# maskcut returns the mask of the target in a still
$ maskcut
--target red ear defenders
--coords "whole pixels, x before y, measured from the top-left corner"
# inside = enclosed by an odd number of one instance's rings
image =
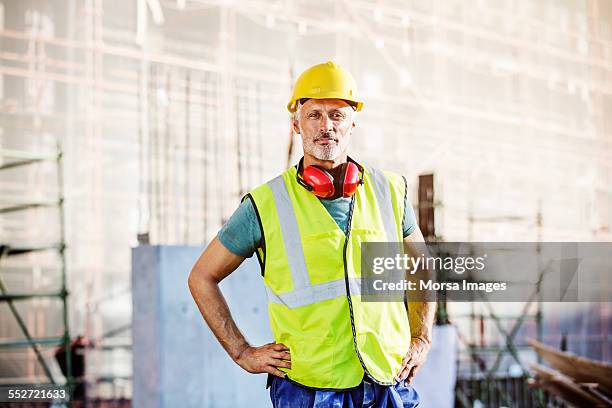
[[[350,197],[355,193],[359,185],[363,183],[358,165],[352,162],[348,162],[342,164],[338,170],[338,176],[334,177],[328,171],[317,166],[309,166],[303,169],[301,180],[298,174],[298,182],[318,197],[330,199],[328,198]]]

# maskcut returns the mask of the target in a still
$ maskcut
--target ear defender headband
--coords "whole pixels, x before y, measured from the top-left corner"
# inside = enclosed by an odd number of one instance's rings
[[[363,180],[360,173],[364,170],[352,160],[342,164],[338,172],[338,176],[334,178],[327,170],[317,166],[309,166],[303,169],[301,177],[299,171],[303,164],[301,161],[297,173],[297,182],[318,197],[328,199],[343,197],[351,197],[356,191],[359,185],[363,184]]]

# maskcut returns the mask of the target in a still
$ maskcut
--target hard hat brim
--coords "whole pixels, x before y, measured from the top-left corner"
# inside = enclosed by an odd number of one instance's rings
[[[356,105],[356,112],[361,111],[364,103],[360,100],[354,99],[347,99],[345,95],[341,93],[329,93],[328,95],[322,96],[318,93],[317,96],[309,96],[307,95],[300,98],[299,99],[338,99],[347,102],[351,102]],[[297,111],[298,99],[296,99],[292,99],[287,105],[287,108],[289,112],[293,113]]]

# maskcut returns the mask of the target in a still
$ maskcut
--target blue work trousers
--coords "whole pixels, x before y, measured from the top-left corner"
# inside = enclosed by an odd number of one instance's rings
[[[418,406],[420,400],[417,391],[403,381],[393,386],[382,386],[375,383],[366,377],[358,387],[349,390],[333,391],[319,390],[304,387],[290,380],[276,377],[271,379],[270,394],[273,408],[412,408]]]

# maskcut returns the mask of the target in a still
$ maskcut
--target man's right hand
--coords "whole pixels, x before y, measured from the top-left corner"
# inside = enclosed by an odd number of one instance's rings
[[[247,346],[240,354],[236,360],[238,365],[250,373],[268,373],[284,379],[287,375],[277,367],[291,368],[290,355],[289,350],[284,344],[272,342],[259,347]]]

